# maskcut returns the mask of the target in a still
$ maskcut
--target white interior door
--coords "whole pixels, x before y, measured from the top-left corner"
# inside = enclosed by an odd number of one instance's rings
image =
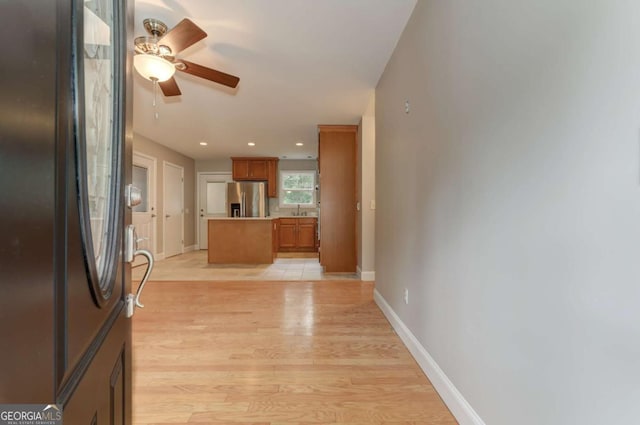
[[[183,231],[184,211],[183,200],[184,186],[183,179],[184,171],[182,167],[166,162],[163,163],[164,175],[164,194],[163,198],[164,214],[164,233],[163,241],[165,258],[177,255],[183,253]]]
[[[157,222],[156,207],[156,193],[155,189],[156,177],[156,159],[151,157],[134,152],[133,159],[132,184],[141,190],[142,196],[142,203],[134,207],[132,211],[132,223],[135,227],[139,241],[137,247],[150,250],[154,256],[157,254],[156,245],[156,226]],[[141,256],[137,256],[132,266],[144,264],[147,262]]]
[[[232,177],[230,173],[222,174],[200,174],[198,182],[199,189],[198,194],[199,228],[199,249],[208,249],[208,229],[207,222],[209,218],[216,217],[224,217],[227,215],[226,202],[227,191],[226,193],[227,182],[231,181]]]

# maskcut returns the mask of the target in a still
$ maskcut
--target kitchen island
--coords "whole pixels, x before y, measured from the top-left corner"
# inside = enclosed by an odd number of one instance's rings
[[[272,264],[275,253],[273,247],[273,226],[271,217],[258,218],[248,217],[225,217],[208,219],[208,263],[213,264]]]

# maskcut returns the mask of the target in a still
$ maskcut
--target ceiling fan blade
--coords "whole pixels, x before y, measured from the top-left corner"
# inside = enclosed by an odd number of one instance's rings
[[[165,45],[169,47],[174,55],[199,41],[207,37],[208,34],[190,20],[185,18],[181,21],[161,38],[158,43],[160,45]]]
[[[172,77],[168,80],[163,82],[158,83],[164,95],[165,96],[169,97],[170,96],[176,96],[181,95],[181,92],[174,77]]]
[[[215,82],[229,87],[234,88],[238,85],[240,78],[229,74],[228,74],[181,59],[178,61],[185,65],[184,70],[177,66],[176,69],[186,73],[190,74]]]

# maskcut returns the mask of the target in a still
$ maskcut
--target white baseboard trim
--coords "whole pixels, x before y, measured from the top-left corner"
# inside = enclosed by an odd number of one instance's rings
[[[484,422],[450,380],[427,351],[412,333],[378,291],[374,289],[374,300],[388,320],[396,332],[418,363],[431,382],[438,393],[459,423],[461,425],[485,425]]]
[[[198,245],[193,245],[189,246],[185,246],[183,249],[183,253],[185,253],[197,250],[198,249]]]
[[[362,281],[375,281],[375,271],[362,271],[359,266],[358,268],[357,266],[357,274]]]
[[[375,271],[365,271],[361,273],[360,279],[363,281],[375,281]]]

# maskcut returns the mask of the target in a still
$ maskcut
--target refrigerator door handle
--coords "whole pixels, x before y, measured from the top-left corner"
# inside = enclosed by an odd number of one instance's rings
[[[241,217],[246,217],[246,194],[247,193],[243,192],[241,194]]]

